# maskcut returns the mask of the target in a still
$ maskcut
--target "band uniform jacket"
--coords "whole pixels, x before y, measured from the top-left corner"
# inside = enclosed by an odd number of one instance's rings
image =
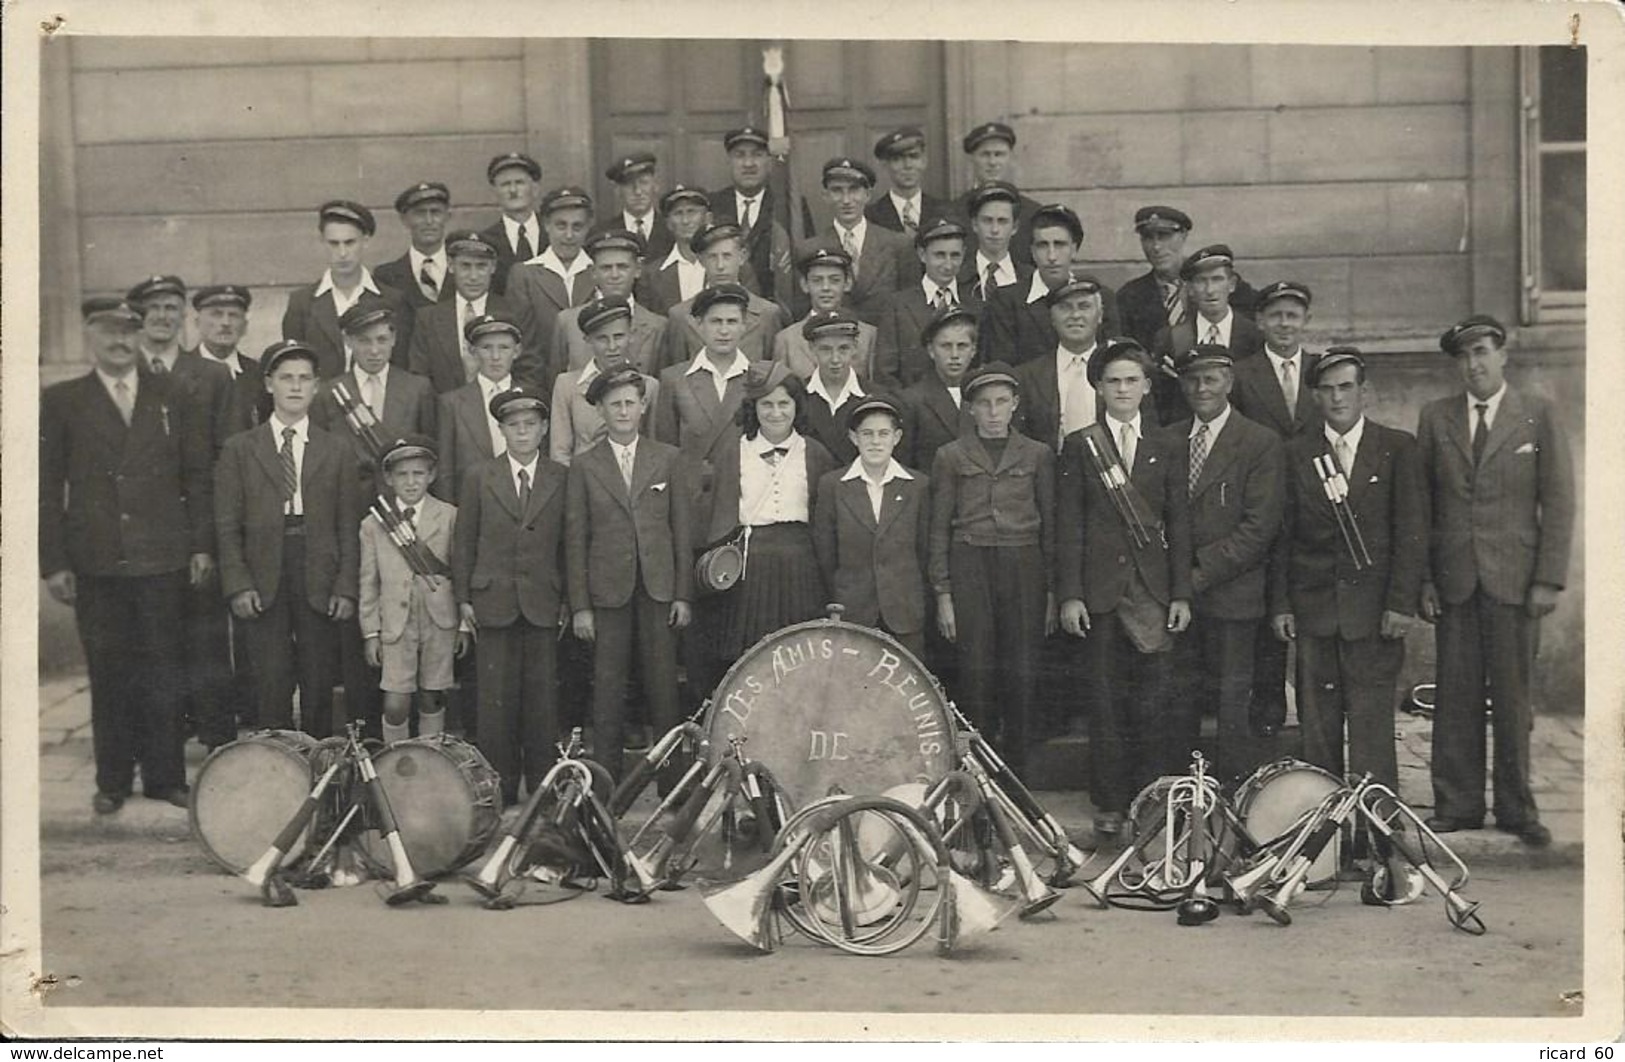
[[[331,292],[318,297],[314,294],[317,284],[309,284],[290,293],[282,324],[282,338],[303,342],[314,350],[318,357],[317,377],[328,378],[345,372],[348,358]],[[393,311],[396,334],[390,363],[407,369],[413,327],[413,309],[399,291],[378,281],[374,276],[380,293],[364,292],[359,302],[363,304],[380,299]]]
[[[1168,325],[1168,314],[1154,271],[1148,271],[1122,285],[1117,294],[1123,334],[1134,338],[1148,350],[1152,349],[1157,333]],[[1257,292],[1238,277],[1236,290],[1231,294],[1230,305],[1238,315],[1252,319]]]
[[[495,455],[490,431],[488,406],[480,383],[477,379],[455,390],[439,396],[437,417],[438,451],[437,475],[431,490],[438,497],[449,502],[460,497],[461,483],[469,471],[492,459]]]
[[[263,423],[271,412],[272,402],[266,387],[260,361],[238,351],[237,356],[242,370],[232,378],[224,423],[220,430],[219,445],[223,445],[225,439],[236,433]]]
[[[752,293],[749,305],[744,309],[744,326],[736,346],[751,361],[771,358],[774,338],[784,327],[787,321],[783,307],[773,300]],[[690,312],[693,300],[683,300],[667,311],[667,324],[665,332],[666,350],[663,369],[689,361],[705,349],[698,322]]]
[[[1287,484],[1282,531],[1274,553],[1270,582],[1272,615],[1293,614],[1299,636],[1360,640],[1378,637],[1383,611],[1416,615],[1425,556],[1425,503],[1421,495],[1421,470],[1415,440],[1408,434],[1366,419],[1352,469],[1344,470],[1349,489],[1348,502],[1374,565],[1357,571],[1313,460],[1332,451],[1322,431],[1295,437],[1285,444]]]
[[[1128,594],[1132,573],[1137,571],[1146,589],[1159,604],[1191,599],[1192,544],[1188,492],[1179,455],[1186,441],[1149,423],[1143,412],[1129,480],[1150,510],[1140,514],[1150,536],[1150,544],[1137,548],[1098,474],[1079,431],[1068,435],[1057,465],[1057,601],[1082,600],[1091,616],[1112,613]],[[1114,421],[1101,421],[1110,451],[1102,456],[1121,464]]]
[[[852,314],[870,323],[879,325],[885,299],[903,286],[904,278],[916,271],[909,263],[917,263],[912,241],[899,233],[875,224],[868,223],[855,265],[856,273],[851,290],[846,294],[845,305]],[[799,262],[818,247],[842,248],[843,244],[833,222],[816,236],[797,242],[794,259]],[[807,296],[798,289],[795,296],[797,314],[804,314],[809,307]]]
[[[974,430],[937,450],[930,476],[932,487],[931,551],[928,572],[935,593],[951,593],[950,566],[951,543],[958,542],[976,546],[1039,545],[1045,589],[1053,589],[1055,570],[1055,450],[1011,431],[996,465]]]
[[[833,600],[844,607],[844,620],[867,626],[883,625],[896,634],[910,634],[923,630],[928,613],[925,574],[929,561],[929,484],[925,476],[911,470],[912,479],[894,479],[884,485],[880,517],[877,523],[864,480],[842,481],[848,467],[838,466],[818,479],[813,514],[813,545]]]
[[[567,474],[566,556],[570,599],[575,608],[618,608],[627,605],[640,585],[653,601],[693,600],[692,512],[684,459],[679,449],[641,435],[636,444],[630,490],[624,480],[617,458],[607,439],[579,454]]]
[[[982,361],[1004,360],[1014,366],[1055,352],[1059,345],[1059,339],[1051,320],[1051,312],[1043,297],[1027,302],[1032,286],[1031,273],[1026,281],[998,288],[983,310],[978,342],[978,351]],[[1116,297],[1108,285],[1101,288],[1102,314],[1097,333],[1102,340],[1119,335],[1120,325]]]
[[[271,428],[264,425],[228,438],[215,471],[215,515],[219,544],[221,591],[228,601],[240,591],[256,590],[267,608],[280,590],[284,532],[283,472],[277,444]],[[356,464],[348,441],[311,423],[300,469],[300,486],[304,512],[307,605],[325,614],[330,596],[358,598],[359,547]]]
[[[1281,441],[1273,433],[1232,409],[1222,432],[1212,441],[1190,502],[1194,570],[1192,576],[1193,610],[1197,615],[1226,620],[1257,620],[1265,616],[1267,571],[1274,542],[1281,529],[1285,484]],[[1189,484],[1190,418],[1171,428],[1180,454],[1177,481]]]
[[[731,537],[740,526],[741,478],[739,434],[734,433],[730,445],[722,447],[715,460],[714,488],[710,505],[705,512],[704,536],[695,542],[696,548],[704,548]],[[816,520],[817,486],[822,477],[836,467],[835,459],[815,437],[804,435],[804,457],[808,495],[809,525]],[[807,564],[816,564],[817,557],[806,557]]]
[[[650,310],[640,303],[634,303],[626,348],[626,361],[647,376],[656,376],[665,366],[667,318]],[[549,346],[552,360],[546,371],[556,380],[566,374],[580,372],[593,357],[591,345],[578,325],[581,307],[577,306],[563,312],[557,317]]]
[[[894,456],[909,469],[933,468],[935,455],[940,447],[973,430],[974,422],[969,412],[956,403],[935,371],[902,391],[899,397],[903,436]]]
[[[135,407],[128,427],[99,377],[94,372],[50,386],[41,395],[39,466],[39,562],[42,577],[64,570],[91,576],[149,576],[185,570],[193,553],[215,553],[210,452],[196,413],[178,400],[167,379],[142,376],[137,383]]]
[[[900,390],[934,373],[933,365],[921,341],[923,331],[937,313],[927,300],[922,284],[917,281],[910,286],[894,292],[883,301],[878,312],[879,331],[875,356],[875,374],[877,386]],[[961,306],[970,313],[982,315],[983,304],[975,289],[960,278],[957,285]]]
[[[552,459],[561,465],[570,466],[575,455],[590,449],[606,436],[607,428],[598,408],[586,400],[585,389],[579,384],[579,372],[564,372],[556,378],[551,399],[551,413],[548,429],[548,450]],[[644,373],[646,409],[640,423],[640,431],[647,437],[652,430],[660,385],[658,379]]]
[[[529,331],[524,331],[529,351],[539,356],[539,370],[534,382],[545,393],[550,393],[553,379],[556,375],[556,353],[551,349],[555,323],[558,315],[572,307],[583,305],[592,299],[597,286],[589,269],[575,275],[567,292],[563,280],[555,273],[539,264],[518,262],[509,273],[504,299],[519,312],[528,314],[529,324],[534,330],[534,341]]]
[[[459,624],[457,604],[450,579],[444,575],[427,576],[420,581],[378,520],[370,515],[363,520],[360,531],[360,577],[358,611],[362,636],[378,635],[385,644],[399,642],[411,620],[411,606],[415,585],[421,588],[424,608],[431,622],[442,630],[455,630]],[[443,561],[449,561],[457,515],[456,507],[427,494],[414,508],[413,526],[420,541]]]
[[[1505,604],[1524,604],[1531,583],[1565,586],[1573,533],[1575,499],[1573,472],[1568,440],[1548,399],[1508,386],[1490,429],[1478,468],[1473,468],[1467,394],[1459,392],[1426,405],[1421,413],[1417,438],[1423,468],[1425,493],[1430,508],[1429,575],[1444,604],[1460,604],[1479,587],[1492,599]]]
[[[382,264],[373,271],[373,276],[380,286],[387,285],[401,294],[415,314],[419,309],[441,302],[453,301],[455,290],[449,263],[443,272],[436,299],[431,301],[423,292],[418,277],[412,270],[410,253],[406,252],[400,257]]]
[[[473,604],[476,621],[480,626],[509,627],[522,618],[537,627],[556,628],[568,596],[563,577],[566,469],[543,456],[539,454],[528,506],[521,512],[510,460],[504,454],[469,471],[460,486],[457,531],[453,541],[451,568],[458,602]]]
[[[435,437],[437,422],[436,396],[428,380],[414,373],[391,367],[386,379],[383,409],[373,411],[378,421],[374,431],[386,447],[395,440],[414,433]],[[356,402],[362,401],[360,374],[352,369],[338,377],[322,381],[320,390],[309,411],[311,421],[317,426],[350,441],[357,463],[360,508],[363,513],[382,485],[372,454],[350,428],[334,394],[334,386],[342,382]]]
[[[749,266],[740,272],[752,274],[752,291],[767,293],[776,291],[773,249],[776,243],[787,250],[790,246],[789,237],[780,217],[773,188],[764,184],[755,211],[752,226],[745,234],[744,256]],[[736,189],[732,185],[710,193],[711,222],[715,224],[728,223],[738,224]]]
[[[503,219],[499,217],[492,225],[481,231],[495,246],[498,253],[491,283],[491,292],[501,295],[506,294],[509,273],[518,261],[515,251],[509,242]],[[532,251],[533,256],[541,254],[549,245],[547,230],[538,217],[537,234],[537,244]]]
[[[889,193],[882,192],[866,206],[864,213],[869,222],[903,235],[911,241],[914,236],[906,228]],[[917,228],[939,218],[949,218],[955,214],[954,204],[921,191],[921,214],[916,220]]]
[[[663,370],[659,378],[659,395],[655,406],[654,437],[662,442],[678,447],[689,461],[690,488],[694,499],[692,510],[693,525],[699,533],[709,526],[717,472],[722,457],[737,448],[740,431],[736,416],[743,399],[743,374],[728,381],[720,402],[711,377],[708,373],[686,374],[690,362],[686,361]],[[696,539],[696,547],[707,544]]]
[[[1262,349],[1258,355],[1237,361],[1234,367],[1234,385],[1231,404],[1250,419],[1270,429],[1284,439],[1299,435],[1320,435],[1324,422],[1313,399],[1312,374],[1319,355],[1305,351],[1299,357],[1297,399],[1295,408],[1289,412],[1272,359]]]
[[[458,323],[457,299],[453,298],[418,310],[413,331],[408,366],[410,371],[428,379],[437,394],[445,394],[470,382],[462,357],[463,338]],[[508,316],[521,330],[520,350],[510,370],[516,382],[538,386],[543,374],[542,351],[543,341],[531,306],[493,293],[487,294],[485,308],[488,314]]]
[[[1182,394],[1177,378],[1166,368],[1177,354],[1193,349],[1197,342],[1196,314],[1192,313],[1175,328],[1165,326],[1158,331],[1150,350],[1159,367],[1153,383],[1153,395],[1159,417],[1164,425],[1178,420],[1188,420],[1192,413]],[[1238,310],[1233,310],[1229,349],[1238,370],[1244,361],[1262,353],[1264,346],[1263,334],[1255,324]]]
[[[1016,367],[1014,374],[1021,385],[1020,400],[1012,422],[1012,428],[1060,453],[1062,439],[1060,432],[1062,410],[1055,350],[1046,356],[1035,358]],[[1103,417],[1103,396],[1096,390],[1095,419]]]
[[[786,365],[805,382],[816,372],[817,365],[809,343],[802,332],[807,316],[780,329],[773,339],[772,359]],[[858,350],[852,366],[866,386],[874,377],[878,331],[875,326],[865,321],[859,321]]]

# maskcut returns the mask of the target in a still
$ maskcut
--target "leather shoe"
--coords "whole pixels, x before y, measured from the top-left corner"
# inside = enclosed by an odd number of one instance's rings
[[[170,789],[144,793],[148,799],[163,801],[180,808],[188,808],[190,791],[188,786],[180,786]]]
[[[1111,837],[1115,837],[1120,834],[1125,824],[1125,816],[1118,812],[1108,812],[1096,817],[1093,823],[1094,832],[1098,835]]]
[[[94,794],[92,803],[94,810],[97,814],[104,815],[115,813],[121,809],[125,798],[118,794],[99,791]]]
[[[1440,834],[1479,829],[1482,827],[1482,822],[1437,816],[1429,816],[1425,821],[1425,825],[1434,832]]]
[[[1551,833],[1539,820],[1516,825],[1502,826],[1498,824],[1497,828],[1502,831],[1513,834],[1526,846],[1534,848],[1541,848],[1548,847],[1551,843]]]

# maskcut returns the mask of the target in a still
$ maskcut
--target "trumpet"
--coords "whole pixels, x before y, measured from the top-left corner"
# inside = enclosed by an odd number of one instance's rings
[[[543,802],[550,796],[560,797],[561,780],[570,775],[575,775],[574,792],[592,792],[593,774],[584,761],[564,757],[553,764],[530,794],[518,814],[499,840],[476,874],[464,876],[463,880],[485,899],[487,908],[504,909],[511,907],[516,896],[508,888],[508,883],[517,877],[518,869],[515,865],[522,839],[530,833],[540,813]],[[555,826],[561,822],[570,803],[569,793],[558,801]]]
[[[369,752],[360,740],[360,722],[347,723],[349,757],[357,764],[370,807],[377,817],[378,826],[390,853],[394,866],[394,886],[384,897],[388,906],[399,906],[414,900],[425,900],[435,887],[435,882],[417,877],[399,834],[398,826],[388,799]],[[444,902],[445,897],[441,896],[427,902]]]

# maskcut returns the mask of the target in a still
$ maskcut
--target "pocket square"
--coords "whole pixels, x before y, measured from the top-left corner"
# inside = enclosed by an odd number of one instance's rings
[[[1537,448],[1533,442],[1527,442],[1519,446],[1515,451],[1517,454],[1532,453],[1536,452]]]
[[[1375,483],[1379,482],[1379,475],[1372,475],[1368,482],[1371,483]]]
[[[659,482],[661,483],[651,484],[649,489],[656,492],[660,492],[665,490],[667,486],[667,482]]]
[[[1147,457],[1147,464],[1153,464],[1157,462],[1157,458],[1155,456]]]

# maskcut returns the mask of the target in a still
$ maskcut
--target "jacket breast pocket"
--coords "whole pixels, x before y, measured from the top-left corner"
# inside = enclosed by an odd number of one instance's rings
[[[481,590],[490,588],[493,582],[492,577],[487,573],[476,573],[471,577],[470,584],[472,589]]]

